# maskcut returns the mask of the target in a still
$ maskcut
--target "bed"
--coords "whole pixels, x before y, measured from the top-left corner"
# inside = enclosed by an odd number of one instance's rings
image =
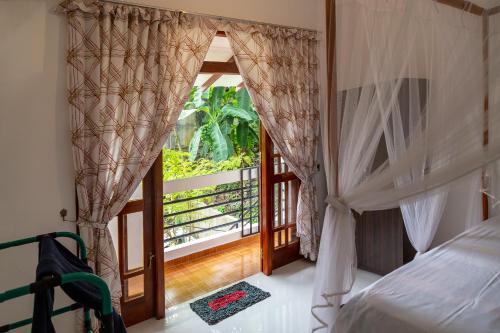
[[[500,218],[496,217],[488,220],[434,249],[418,257],[408,264],[392,272],[351,298],[341,309],[335,327],[335,332],[378,332],[382,333],[403,332],[407,333],[426,332],[469,333],[500,332]]]

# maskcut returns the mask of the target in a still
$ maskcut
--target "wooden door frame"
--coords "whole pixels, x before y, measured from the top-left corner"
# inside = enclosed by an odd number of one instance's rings
[[[260,210],[261,230],[260,234],[261,242],[261,271],[267,276],[271,275],[273,270],[300,258],[300,239],[292,243],[288,243],[288,231],[286,231],[285,241],[285,245],[275,250],[275,235],[276,229],[285,230],[294,226],[286,221],[284,226],[274,227],[274,188],[275,184],[296,180],[300,181],[293,172],[288,171],[278,174],[274,174],[274,159],[275,157],[272,140],[261,123],[260,130],[261,173],[260,176],[260,183],[261,189],[259,193],[260,197]]]
[[[153,229],[153,241],[154,239],[153,249],[155,257],[154,260],[154,264],[153,291],[155,296],[154,305],[155,319],[161,319],[165,317],[165,293],[164,270],[164,240],[163,217],[163,151],[161,150],[159,155],[151,168],[153,187],[153,218],[152,220],[154,224]]]
[[[122,307],[122,313],[125,324],[129,326],[137,323],[148,317],[154,308],[154,304],[151,299],[155,294],[154,287],[149,281],[154,278],[153,270],[148,268],[148,263],[146,259],[153,250],[151,244],[145,244],[143,251],[143,265],[128,271],[128,249],[127,251],[128,244],[127,215],[141,212],[143,217],[142,220],[143,239],[150,239],[152,235],[152,226],[145,223],[150,220],[151,213],[146,206],[150,204],[150,199],[146,197],[146,191],[144,190],[147,186],[145,177],[143,184],[143,198],[138,200],[128,202],[127,204],[117,217],[118,219],[118,247],[120,279],[122,288],[122,297],[120,302]],[[143,293],[131,299],[126,299],[127,293],[126,283],[129,279],[143,275]]]
[[[159,155],[142,181],[143,195],[142,199],[128,202],[124,208],[118,215],[118,248],[120,268],[120,277],[123,293],[121,300],[123,317],[127,326],[132,325],[152,317],[159,319],[165,318],[165,297],[164,274],[163,223],[163,157],[161,151]],[[135,212],[143,212],[143,237],[148,243],[144,243],[143,264],[142,268],[130,271],[126,271],[127,255],[127,232],[125,222],[126,215]],[[126,292],[124,282],[128,278],[144,274],[144,295],[135,299],[125,300]],[[151,253],[153,255],[152,260],[148,260]]]
[[[271,146],[269,141],[270,139],[262,124],[260,127],[260,141],[261,163],[260,183],[261,189],[259,192],[261,229],[260,233],[261,245],[261,271],[268,276],[272,274],[273,265],[272,264],[272,253],[274,244],[273,235],[273,222],[274,218],[273,213],[273,205],[271,204],[273,199],[273,193],[271,180],[273,173],[273,159]]]

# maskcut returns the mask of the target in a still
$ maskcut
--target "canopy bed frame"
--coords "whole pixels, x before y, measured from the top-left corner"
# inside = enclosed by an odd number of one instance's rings
[[[484,38],[483,49],[483,64],[485,92],[484,101],[484,132],[483,145],[488,145],[489,137],[488,122],[489,100],[488,88],[489,84],[488,55],[489,49],[489,39],[485,37],[489,35],[489,17],[500,13],[500,5],[489,9],[485,9],[477,5],[470,1],[462,0],[433,0],[439,3],[462,10],[466,10],[471,14],[483,17],[483,34]],[[326,35],[328,52],[334,54],[335,50],[335,13],[335,0],[330,1],[326,1],[326,14],[327,28]],[[337,96],[331,92],[336,90],[337,86],[335,80],[336,67],[335,57],[328,57],[327,72],[328,81],[327,86],[329,105],[335,105]],[[489,219],[489,210],[488,197],[484,192],[482,195],[482,204],[483,220]],[[487,187],[485,175],[482,174],[483,187]],[[336,159],[336,169],[338,172],[338,158]],[[336,184],[338,184],[338,173],[336,172],[337,180]],[[333,142],[337,141],[334,139],[329,139]],[[336,122],[336,120],[331,121]]]
[[[328,188],[327,211],[323,228],[312,309],[312,332],[377,332],[400,331],[418,332],[431,331],[441,332],[458,331],[457,322],[469,328],[461,331],[491,332],[500,325],[500,318],[485,300],[500,292],[499,286],[487,284],[500,270],[500,259],[494,254],[500,243],[497,235],[500,224],[497,219],[489,219],[489,178],[485,169],[498,158],[497,136],[489,128],[497,128],[497,110],[491,108],[492,100],[490,82],[497,77],[491,75],[491,68],[497,63],[488,56],[492,52],[490,18],[500,12],[500,6],[486,9],[468,1],[456,0],[440,0],[416,2],[399,1],[326,0],[328,100],[329,109],[324,118],[323,145]],[[440,200],[445,202],[449,183],[475,171],[480,171],[482,220],[487,221],[427,253],[442,213],[435,214],[434,229],[415,243],[415,229],[409,234],[412,245],[418,249],[416,259],[391,273],[358,295],[350,294],[357,266],[365,268],[359,254],[362,233],[374,232],[366,225],[392,212],[396,217],[400,209],[388,209],[430,196],[437,200],[437,193],[446,193]],[[397,101],[399,88],[406,78],[414,78],[414,89],[418,79],[425,78],[436,87],[421,90],[449,93],[446,97],[430,96],[432,102],[423,102],[407,102],[416,112],[417,122],[394,119],[405,115]],[[455,160],[452,149],[444,150],[444,141],[454,146],[458,132],[446,132],[463,126],[482,137],[475,142],[484,149],[476,155],[465,153]],[[450,72],[473,71],[477,90],[470,91],[470,96],[483,102],[477,103],[433,104],[438,100],[448,98],[465,87],[469,78],[465,74],[463,84],[446,80],[457,76],[445,76]],[[372,140],[378,142],[378,136],[386,139],[389,156],[385,167],[371,169],[371,161],[363,161],[363,153],[376,155],[374,144],[359,134],[365,128],[372,131]],[[447,64],[447,74],[428,64],[443,65],[443,55],[453,55],[456,44],[466,49],[465,41],[473,41],[469,46],[470,52],[462,59],[476,58],[468,64],[444,57],[448,62],[462,65],[453,69]],[[443,120],[456,107],[459,114],[470,109],[467,119],[439,130],[435,124],[445,124]],[[433,49],[422,51],[423,61],[409,46],[435,45],[443,49],[450,43],[450,49],[442,53]],[[451,273],[463,279],[450,280],[450,286],[436,277],[445,278],[447,264],[464,269]],[[440,158],[439,153],[450,154],[450,159],[441,160],[437,168],[454,174],[443,177],[427,159]],[[435,288],[446,289],[442,302],[423,298]],[[412,135],[426,142],[442,146],[419,148],[411,141]],[[412,178],[412,164],[424,160],[424,164],[417,179]],[[457,310],[457,302],[482,302],[468,309]],[[350,90],[354,90],[349,106],[342,95]],[[370,120],[360,120],[355,117],[370,117],[379,124],[369,128]],[[471,293],[461,293],[460,286],[471,285]],[[401,19],[400,26],[390,24],[392,16]],[[469,35],[460,40],[459,31],[470,29]],[[417,134],[411,134],[411,126],[423,127]],[[348,34],[349,20],[357,26]],[[484,293],[485,299],[475,297],[474,291]],[[432,106],[438,111],[437,117],[428,111]],[[446,30],[440,34],[435,31],[447,24]],[[436,39],[423,43],[427,34]],[[380,104],[372,108],[370,97]],[[461,10],[452,14],[445,7]],[[380,118],[369,114],[380,110]],[[420,23],[423,32],[414,32]],[[358,250],[358,265],[351,258],[356,256]],[[347,111],[355,112],[363,116],[349,115]],[[414,37],[412,41],[405,43],[407,36]],[[359,216],[355,212],[372,211]],[[425,25],[426,20],[431,20],[428,29]],[[448,109],[439,113],[441,105]],[[354,219],[363,229],[355,227]],[[412,298],[423,303],[411,303]],[[398,135],[403,144],[398,146]],[[476,260],[478,265],[467,265]],[[360,50],[365,51],[360,55],[355,52]],[[436,54],[442,57],[436,62]],[[391,178],[394,183],[389,190]],[[415,283],[417,277],[422,283]]]

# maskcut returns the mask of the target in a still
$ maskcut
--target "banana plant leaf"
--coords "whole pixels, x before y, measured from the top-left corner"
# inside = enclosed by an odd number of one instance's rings
[[[218,123],[212,123],[209,129],[210,136],[214,145],[213,156],[214,161],[218,162],[226,160],[228,157],[228,151],[229,151],[226,139],[222,133]]]
[[[222,103],[223,97],[224,97],[225,87],[213,87],[213,86],[209,88],[210,92],[208,102],[213,112],[215,112],[219,108]]]
[[[239,146],[243,149],[246,149],[248,146],[248,142],[249,126],[247,122],[243,122],[239,124],[238,125],[236,129],[237,138]]]
[[[189,101],[185,104],[184,109],[196,109],[203,105],[204,104],[204,100],[202,98],[203,92],[200,87],[193,87],[189,97]]]
[[[228,157],[226,158],[229,158],[235,154],[235,150],[234,145],[229,135],[224,134],[224,138],[225,138],[228,149]]]
[[[237,152],[253,151],[258,143],[258,117],[253,106],[249,95],[246,89],[238,89],[234,87],[217,87],[211,86],[203,92],[198,86],[192,89],[189,99],[180,115],[179,120],[185,119],[197,113],[197,119],[202,125],[194,134],[189,145],[189,158],[192,162],[199,157],[209,158],[217,162],[229,159]]]
[[[253,121],[253,118],[251,114],[247,110],[229,105],[224,105],[221,110],[223,118],[224,117],[233,116],[231,117],[237,118],[243,120],[247,122]]]
[[[250,110],[251,108],[251,100],[249,95],[246,89],[244,87],[236,92],[235,97],[237,101],[238,106],[243,109],[246,110]]]
[[[205,126],[201,126],[195,133],[192,138],[189,145],[189,154],[190,152],[189,160],[192,161],[196,160],[201,140],[202,133],[204,129]]]
[[[247,111],[252,118],[253,121],[257,121],[259,120],[258,115],[255,111],[250,97],[246,88],[242,88],[236,92],[235,97],[236,98],[238,107]]]

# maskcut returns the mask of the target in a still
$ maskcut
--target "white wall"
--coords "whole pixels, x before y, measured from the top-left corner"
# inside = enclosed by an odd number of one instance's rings
[[[444,214],[433,243],[434,246],[450,239],[475,224],[482,220],[482,208],[481,195],[479,192],[481,178],[479,172],[474,175],[471,175],[457,182],[450,187],[450,193]],[[496,109],[500,102],[500,82],[498,74],[500,71],[500,62],[498,61],[500,50],[500,13],[489,17],[490,28],[489,50],[490,78],[489,82],[490,88],[490,109]],[[489,166],[488,172],[491,178],[490,185],[490,193],[495,197],[500,198],[500,161]],[[497,202],[493,199],[489,199],[490,206],[489,213],[490,217],[500,214],[500,205],[496,204],[494,208],[491,206]],[[491,7],[494,3],[500,4],[498,0],[491,1],[482,1],[484,6]],[[498,135],[498,131],[490,130],[490,135]]]
[[[0,4],[0,137],[0,212],[2,216],[0,222],[0,242],[36,234],[58,230],[74,230],[74,225],[61,223],[58,213],[63,206],[69,209],[69,218],[75,215],[74,194],[68,113],[66,103],[66,80],[65,63],[66,33],[65,18],[52,12],[59,0],[2,0]],[[207,1],[197,0],[133,0],[139,2],[175,9],[233,17],[323,30],[323,0],[254,0],[250,1],[216,0]],[[33,281],[35,273],[37,250],[35,246],[27,246],[17,249],[0,251],[0,291]],[[0,304],[0,324],[30,316],[32,309],[32,297],[25,297],[19,301]],[[61,332],[72,332],[73,317],[67,315],[56,321]],[[319,180],[318,188],[324,192],[324,181]]]
[[[236,0],[212,0],[208,1],[198,0],[120,0],[124,2],[153,6],[161,8],[179,10],[183,10],[190,13],[199,13],[243,19],[277,24],[288,25],[306,28],[319,29],[322,18],[318,17],[318,8],[324,8],[323,0],[254,0],[250,1]]]
[[[480,173],[476,173],[467,176],[450,185],[448,198],[441,222],[439,226],[432,244],[432,248],[450,239],[481,221],[482,217],[482,206],[480,188]]]
[[[75,230],[74,226],[60,222],[58,211],[63,207],[69,208],[70,216],[74,216],[74,193],[68,117],[65,99],[65,79],[64,54],[66,38],[63,19],[48,12],[57,1],[0,1],[0,86],[0,220],[0,242],[57,230]],[[0,290],[4,290],[31,282],[34,278],[37,259],[37,246],[30,246],[0,251]],[[29,296],[18,300],[0,304],[0,324],[31,316],[33,298]],[[56,322],[58,327],[66,327],[72,324],[73,316],[65,316]]]

